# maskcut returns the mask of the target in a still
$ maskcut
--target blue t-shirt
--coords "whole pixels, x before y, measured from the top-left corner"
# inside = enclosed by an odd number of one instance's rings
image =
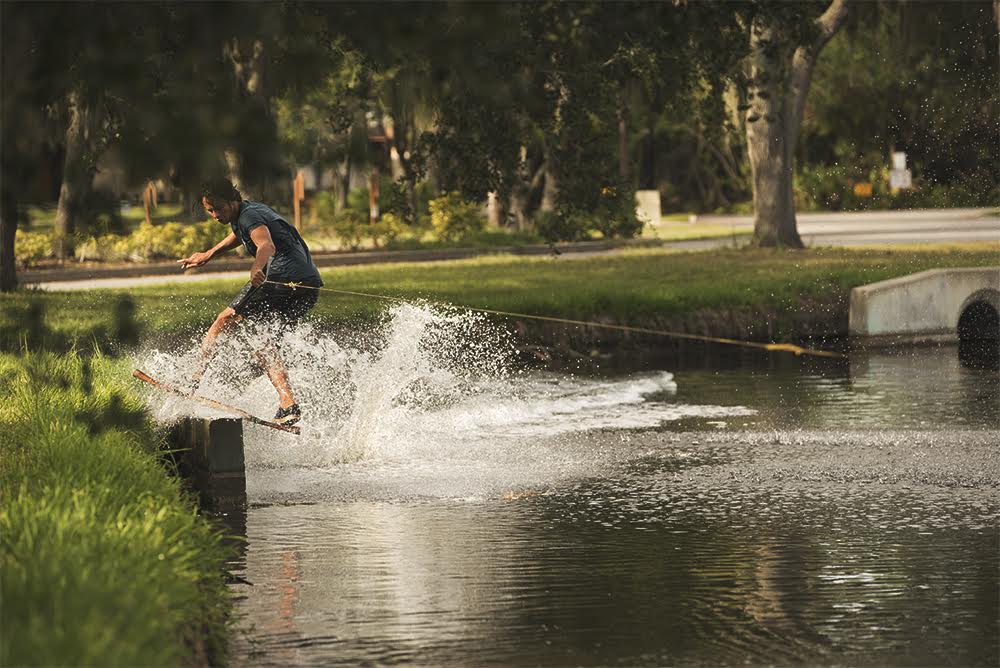
[[[250,255],[255,256],[258,248],[249,234],[252,230],[264,224],[268,228],[276,250],[268,276],[269,280],[302,283],[318,287],[323,285],[319,272],[312,260],[308,247],[296,229],[271,208],[259,202],[244,200],[241,204],[239,215],[236,221],[230,224],[233,231]]]

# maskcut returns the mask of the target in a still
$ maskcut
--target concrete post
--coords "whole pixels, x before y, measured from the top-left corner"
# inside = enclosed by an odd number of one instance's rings
[[[245,465],[243,443],[243,425],[241,419],[211,419],[187,417],[174,424],[170,434],[170,443],[177,452],[179,469],[201,496],[203,503],[215,507],[229,507],[246,505]]]

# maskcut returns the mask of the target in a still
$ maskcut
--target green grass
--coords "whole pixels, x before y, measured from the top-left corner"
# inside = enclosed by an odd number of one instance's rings
[[[752,228],[745,225],[723,224],[688,222],[687,217],[683,220],[678,220],[663,218],[660,223],[645,226],[642,237],[671,241],[733,237],[742,241],[752,234]]]
[[[35,231],[51,231],[53,227],[56,213],[56,204],[40,206],[27,206],[28,223],[25,227],[26,230]],[[181,220],[182,204],[160,204],[151,211],[151,217],[154,224]],[[136,228],[140,223],[145,221],[145,214],[142,205],[133,205],[129,210],[121,212],[121,216],[126,228],[130,230]],[[199,207],[197,214],[201,220],[206,219],[203,212]]]
[[[998,264],[996,244],[967,244],[960,247],[911,248],[903,250],[867,249],[817,249],[795,252],[735,249],[675,253],[663,249],[622,251],[582,258],[578,256],[542,257],[494,256],[448,262],[380,264],[323,270],[327,288],[442,301],[471,307],[628,324],[650,325],[697,316],[707,310],[765,311],[791,323],[816,304],[844,308],[851,287],[936,267]],[[73,345],[132,343],[151,337],[203,331],[243,283],[242,279],[75,293],[44,293],[21,291],[0,298],[0,349],[37,348],[65,349]],[[325,293],[311,316],[332,325],[360,326],[385,306],[383,301]],[[793,336],[796,332],[785,327],[782,336]]]
[[[145,417],[143,404],[124,385],[129,376],[122,362],[100,357],[30,353],[17,356],[0,353],[0,579],[2,583],[3,623],[0,627],[0,665],[38,665],[163,666],[203,662],[205,652],[223,659],[229,600],[222,574],[226,555],[220,537],[197,511],[193,500],[182,493],[178,479],[167,475],[155,452],[155,439]]]

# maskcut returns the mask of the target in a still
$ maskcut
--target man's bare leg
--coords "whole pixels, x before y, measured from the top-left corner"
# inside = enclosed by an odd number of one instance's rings
[[[294,397],[288,379],[287,369],[277,350],[270,346],[264,351],[255,351],[254,354],[258,362],[266,371],[268,378],[279,394],[279,408],[287,408],[295,403]]]
[[[296,403],[288,379],[287,368],[274,347],[269,345],[264,351],[254,351],[254,355],[257,361],[266,372],[269,379],[279,395],[279,408],[286,408]],[[191,378],[196,388],[199,383],[218,344],[218,337],[243,319],[231,307],[227,307],[217,317],[206,333],[201,346],[201,355],[198,368]]]
[[[218,344],[218,336],[243,319],[231,307],[227,307],[217,317],[206,333],[201,346],[199,364],[191,379],[196,388],[207,368],[209,362]]]

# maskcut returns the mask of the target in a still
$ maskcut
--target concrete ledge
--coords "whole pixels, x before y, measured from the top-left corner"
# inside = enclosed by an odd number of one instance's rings
[[[1000,267],[935,269],[855,288],[850,293],[849,332],[852,337],[865,337],[873,346],[881,342],[886,345],[909,342],[926,342],[930,343],[953,342],[958,340],[958,322],[965,308],[974,301],[980,300],[997,307],[1000,303]]]
[[[867,336],[852,336],[850,340],[850,349],[859,351],[874,350],[899,346],[915,346],[938,347],[944,345],[957,345],[958,339],[954,332],[943,333],[893,334],[889,335]]]
[[[204,504],[214,507],[245,506],[246,498],[245,465],[243,443],[243,425],[240,419],[209,419],[187,417],[174,424],[169,435],[169,441],[173,449],[177,450],[176,456],[181,474],[190,481],[193,487],[199,494]]]

